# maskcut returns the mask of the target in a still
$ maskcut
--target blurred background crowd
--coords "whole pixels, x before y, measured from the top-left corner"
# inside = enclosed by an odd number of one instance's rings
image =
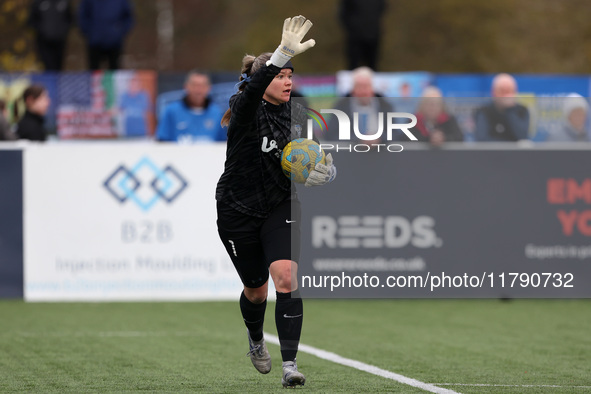
[[[418,118],[412,131],[418,140],[438,146],[447,142],[507,142],[525,140],[540,142],[589,142],[588,98],[591,87],[591,26],[587,23],[586,0],[496,0],[492,3],[472,0],[346,0],[300,1],[287,4],[266,0],[3,0],[0,9],[0,140],[25,139],[43,141],[47,139],[144,139],[187,143],[225,140],[225,131],[218,124],[237,83],[240,61],[245,52],[256,54],[274,49],[284,17],[301,14],[315,22],[309,36],[316,39],[317,47],[297,60],[292,95],[305,97],[310,108],[339,108],[351,114],[358,113],[360,133],[373,134],[379,127],[381,112],[409,112]],[[321,138],[335,139],[331,125]]]

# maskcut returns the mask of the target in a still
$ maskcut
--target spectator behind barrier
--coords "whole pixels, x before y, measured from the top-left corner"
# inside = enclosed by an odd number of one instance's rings
[[[10,124],[7,119],[8,118],[7,113],[6,102],[0,99],[0,141],[5,140],[16,140],[16,135],[12,132]]]
[[[586,122],[589,109],[589,105],[586,99],[577,94],[571,94],[564,98],[563,109],[563,114],[564,118],[561,126],[555,129],[551,130],[546,141],[553,142],[574,142],[589,141],[588,131],[586,128]]]
[[[464,137],[462,132],[455,117],[446,110],[441,92],[437,87],[429,86],[424,90],[416,112],[417,124],[411,131],[416,138],[420,141],[428,141],[434,146],[439,146],[448,141],[463,141]]]
[[[157,139],[161,141],[175,141],[187,143],[202,141],[225,141],[227,137],[225,131],[220,124],[223,114],[222,109],[213,103],[209,95],[211,90],[211,82],[207,74],[194,70],[189,73],[185,82],[186,95],[180,100],[171,103],[165,108],[157,129]]]
[[[371,141],[363,140],[363,144],[376,144],[386,137],[387,114],[394,111],[393,106],[388,103],[383,97],[374,91],[373,82],[373,71],[367,67],[360,67],[352,71],[352,77],[353,87],[350,93],[349,93],[335,104],[335,109],[342,111],[348,115],[351,123],[351,140],[357,140],[354,131],[354,113],[358,113],[358,128],[360,133],[365,134],[374,134],[378,131],[379,125],[379,113],[382,112],[383,128],[381,138]],[[337,140],[339,127],[337,122],[336,117],[332,116],[328,128],[331,134],[326,139]]]
[[[36,36],[37,53],[39,60],[43,63],[45,71],[61,71],[63,68],[63,64],[68,34],[73,22],[72,7],[71,0],[33,0],[30,7],[28,23],[34,29]]]
[[[132,4],[127,0],[82,0],[79,9],[79,26],[87,42],[88,61],[90,70],[98,70],[103,60],[107,59],[110,70],[115,70],[120,68],[120,58],[122,51],[124,39],[130,31],[134,22]]]
[[[516,103],[515,98],[517,94],[517,84],[514,78],[508,74],[499,74],[493,79],[492,88],[492,99],[490,103],[476,110],[475,115],[475,122],[476,126],[475,135],[476,141],[515,141],[528,139],[528,134],[530,118],[528,109],[523,105]]]
[[[360,66],[367,66],[376,71],[379,55],[379,48],[381,36],[381,22],[386,6],[385,0],[341,0],[339,15],[346,37],[346,56],[348,69],[352,70]]]
[[[47,91],[44,86],[35,83],[24,90],[22,98],[25,104],[26,110],[24,115],[18,123],[16,133],[19,139],[24,139],[36,141],[45,141],[47,138],[47,132],[44,126],[45,116],[49,108],[51,101]]]

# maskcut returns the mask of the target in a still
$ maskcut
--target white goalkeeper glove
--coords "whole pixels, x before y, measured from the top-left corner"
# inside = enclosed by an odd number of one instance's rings
[[[279,67],[283,67],[291,58],[309,49],[315,45],[315,40],[311,39],[303,43],[300,42],[313,25],[311,21],[300,15],[295,17],[285,19],[283,27],[281,45],[276,49],[267,65],[272,64]]]
[[[333,160],[330,153],[326,155],[325,164],[320,163],[316,164],[315,169],[311,171],[304,185],[307,187],[320,186],[333,181],[336,178],[337,172],[336,168],[333,164]]]

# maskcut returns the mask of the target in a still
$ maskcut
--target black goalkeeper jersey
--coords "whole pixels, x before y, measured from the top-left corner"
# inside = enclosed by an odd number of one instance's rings
[[[292,125],[292,101],[278,105],[271,104],[263,99],[264,92],[273,79],[281,70],[278,66],[271,65],[263,67],[253,74],[244,91],[233,95],[230,100],[231,118],[229,124],[225,168],[216,188],[216,200],[229,205],[241,213],[257,217],[266,218],[277,205],[290,198],[296,198],[294,185],[283,173],[281,166],[281,151],[294,138],[299,138],[306,122],[305,108],[298,104],[294,104],[294,121]]]

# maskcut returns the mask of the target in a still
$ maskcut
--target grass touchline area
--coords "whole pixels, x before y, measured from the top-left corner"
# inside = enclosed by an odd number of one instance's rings
[[[281,360],[278,346],[268,346],[275,364],[268,375],[258,375],[245,355],[248,349],[246,334],[237,302],[127,303],[27,303],[20,301],[0,301],[0,392],[86,393],[91,392],[270,392],[282,390],[280,382]],[[588,361],[591,345],[588,329],[591,325],[591,300],[515,300],[507,302],[496,300],[305,300],[302,343],[406,377],[464,393],[567,392],[591,392],[591,366]],[[298,355],[298,367],[308,378],[304,389],[316,392],[383,392],[418,393],[424,390],[321,359],[302,351]],[[274,303],[268,303],[265,331],[275,335]]]

